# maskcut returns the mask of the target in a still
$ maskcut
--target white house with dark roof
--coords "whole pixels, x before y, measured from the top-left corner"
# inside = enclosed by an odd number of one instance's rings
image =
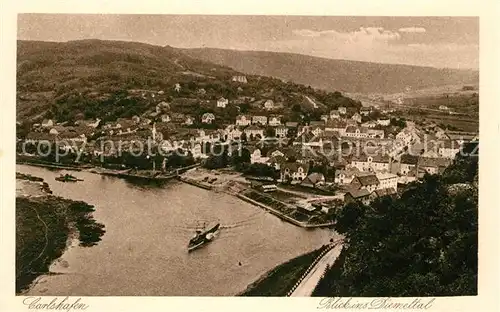
[[[263,156],[261,150],[258,148],[252,152],[250,156],[251,158],[251,164],[257,163],[261,163],[264,164],[268,162],[269,158],[270,157],[267,157]]]
[[[363,116],[368,116],[371,112],[372,111],[370,107],[361,107],[360,110],[360,114]]]
[[[202,123],[211,124],[215,119],[215,115],[212,113],[207,113],[209,112],[202,114],[201,121]]]
[[[347,111],[346,107],[341,106],[341,107],[338,108],[338,110],[339,114],[344,115],[348,112]]]
[[[340,118],[340,114],[338,110],[331,110],[329,115],[330,119],[338,119]]]
[[[263,107],[268,110],[271,110],[275,108],[275,105],[273,100],[272,100],[269,99],[264,102]]]
[[[275,136],[278,138],[282,138],[287,137],[288,132],[288,128],[284,126],[278,126],[276,127],[275,128]]]
[[[243,133],[242,131],[237,128],[233,128],[227,132],[227,139],[231,141],[240,140]]]
[[[351,126],[347,126],[344,135],[345,137],[360,138],[368,138],[368,131],[369,129],[362,127]]]
[[[417,166],[419,157],[415,155],[414,155],[405,154],[401,156],[399,164],[399,174],[403,175],[407,175]]]
[[[247,115],[240,115],[236,117],[236,119],[235,124],[239,126],[247,126],[251,124],[251,117]]]
[[[441,146],[439,147],[438,152],[439,156],[445,158],[453,159],[460,150],[461,146],[463,143],[463,141],[457,140],[445,140]]]
[[[390,120],[389,118],[386,118],[382,119],[377,119],[377,124],[383,126],[389,126],[390,124]]]
[[[379,185],[377,189],[393,189],[397,191],[398,177],[397,175],[391,173],[385,172],[378,172],[377,171],[376,176],[379,181]]]
[[[267,117],[265,116],[253,116],[252,119],[252,124],[256,124],[265,125],[267,124]]]
[[[270,116],[268,120],[268,124],[271,126],[277,126],[281,125],[281,116]]]
[[[217,100],[217,107],[220,108],[224,108],[229,104],[229,100],[223,97],[222,97]]]
[[[380,182],[375,174],[371,174],[369,175],[363,175],[357,176],[351,181],[350,186],[352,189],[359,190],[364,189],[368,191],[370,193],[379,188]]]
[[[290,162],[281,164],[280,173],[281,181],[285,182],[298,183],[305,179],[307,177],[309,169],[309,165],[295,162]]]
[[[241,76],[242,75],[238,76],[233,76],[232,79],[233,82],[246,83],[248,82],[246,76]]]
[[[41,127],[46,128],[53,127],[54,125],[54,124],[53,120],[49,119],[44,119],[41,124]]]
[[[327,122],[325,126],[325,130],[328,131],[338,132],[341,136],[345,136],[347,125],[345,122],[337,120],[331,120]]]
[[[436,174],[441,173],[451,164],[452,160],[447,158],[434,158],[420,157],[418,161],[419,177],[423,176],[421,172],[426,172],[430,174]]]
[[[194,118],[190,116],[186,116],[186,118],[184,122],[184,124],[190,126],[188,125],[193,125],[194,123]]]
[[[248,140],[249,139],[253,138],[255,139],[259,137],[262,138],[264,138],[264,129],[256,125],[251,125],[244,129],[244,133],[246,134]]]
[[[359,113],[355,113],[351,118],[353,120],[357,122],[357,123],[361,123],[362,121],[362,117]]]
[[[385,171],[389,172],[391,163],[389,155],[380,155],[380,153],[376,153],[376,154],[368,156],[364,154],[357,157],[355,155],[351,160],[351,167],[354,167],[361,171],[380,172]]]

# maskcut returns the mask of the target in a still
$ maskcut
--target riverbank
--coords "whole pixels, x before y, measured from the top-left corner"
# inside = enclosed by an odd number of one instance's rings
[[[304,274],[317,257],[328,247],[325,245],[320,248],[292,259],[286,262],[281,264],[264,274],[254,282],[251,284],[242,292],[237,296],[286,296],[289,292]]]
[[[207,190],[227,193],[253,205],[260,207],[281,219],[282,220],[303,228],[320,228],[333,226],[335,222],[328,220],[328,216],[320,213],[309,216],[302,214],[297,208],[297,203],[306,199],[302,196],[294,195],[296,194],[279,191],[272,193],[262,193],[252,188],[250,183],[239,173],[229,170],[223,171],[219,171],[196,168],[188,171],[183,175],[179,175],[179,180],[185,183]]]
[[[104,226],[93,219],[92,214],[94,207],[82,201],[75,201],[51,195],[50,189],[39,189],[40,182],[44,185],[43,179],[27,175],[17,174],[16,184],[20,186],[16,193],[16,293],[20,294],[27,290],[38,276],[49,273],[49,266],[64,253],[71,237],[78,237],[81,246],[88,247],[95,245],[104,233]]]
[[[51,169],[74,171],[86,171],[97,174],[127,179],[154,181],[163,182],[176,178],[185,171],[198,167],[201,164],[196,164],[176,169],[166,172],[147,170],[143,170],[125,169],[121,170],[104,168],[95,166],[89,164],[75,165],[62,165],[58,163],[54,163],[43,161],[36,159],[27,159],[27,156],[22,157],[18,155],[16,160],[16,164],[26,165]]]

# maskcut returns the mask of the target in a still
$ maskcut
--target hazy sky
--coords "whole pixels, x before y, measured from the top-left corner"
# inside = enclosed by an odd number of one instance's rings
[[[101,39],[135,41],[164,46],[168,45],[176,47],[212,47],[245,50],[260,50],[297,53],[330,58],[419,65],[456,68],[479,68],[479,19],[472,17],[313,17],[287,16],[266,16],[136,15],[33,14],[20,14],[18,20],[18,39],[52,41],[64,41],[93,38]]]

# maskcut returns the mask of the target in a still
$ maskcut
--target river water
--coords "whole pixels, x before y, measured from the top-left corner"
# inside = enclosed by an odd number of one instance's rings
[[[102,176],[87,172],[76,172],[72,174],[85,181],[76,183],[61,183],[54,180],[61,172],[17,164],[17,171],[41,177],[48,183],[55,195],[75,200],[81,200],[95,206],[94,218],[105,225],[106,232],[97,246],[83,248],[74,243],[50,268],[52,274],[39,277],[29,291],[28,295],[114,296],[231,296],[240,292],[264,273],[279,264],[299,255],[317,248],[326,243],[333,237],[333,231],[325,229],[306,230],[287,223],[259,208],[226,194],[212,192],[173,180],[161,188],[138,186],[118,178]],[[200,222],[220,221],[222,227],[219,236],[213,242],[191,253],[187,253],[187,244]]]

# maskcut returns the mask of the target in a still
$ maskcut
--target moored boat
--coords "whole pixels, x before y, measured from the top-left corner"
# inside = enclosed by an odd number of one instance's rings
[[[65,182],[71,182],[84,181],[81,179],[79,179],[69,174],[61,174],[60,176],[55,178],[56,181]]]

